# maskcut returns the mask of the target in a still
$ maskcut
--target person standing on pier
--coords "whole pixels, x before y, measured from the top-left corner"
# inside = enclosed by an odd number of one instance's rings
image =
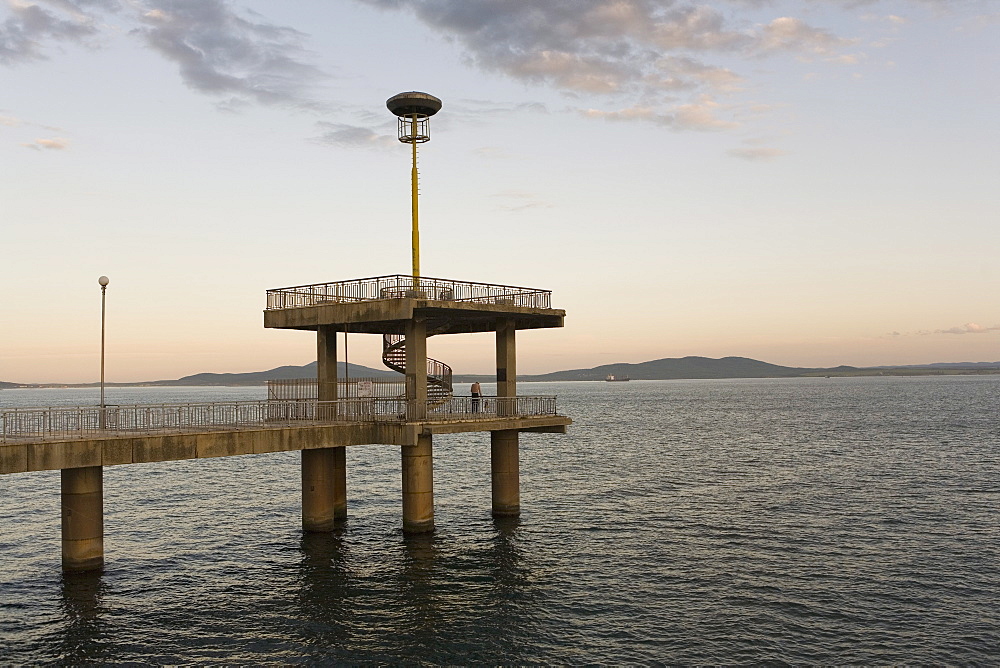
[[[480,401],[481,393],[481,387],[479,382],[474,382],[471,387],[472,404],[472,412],[479,412]]]

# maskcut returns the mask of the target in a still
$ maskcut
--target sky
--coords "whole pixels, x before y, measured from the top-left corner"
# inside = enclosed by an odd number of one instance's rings
[[[101,275],[107,275],[107,380],[113,383],[172,378],[194,373],[254,371],[315,360],[313,333],[262,329],[266,289],[410,272],[409,146],[399,143],[385,99],[409,89],[432,93],[444,102],[420,151],[421,269],[424,276],[548,289],[567,315],[565,328],[519,333],[519,371],[526,374],[681,356],[743,356],[789,366],[871,365],[1000,360],[1000,224],[1000,0],[206,0],[0,0],[0,295],[0,381],[87,383],[99,379]],[[491,334],[434,337],[428,351],[461,373],[489,373],[495,365]],[[350,362],[378,367],[381,341],[377,336],[352,335],[347,343]]]

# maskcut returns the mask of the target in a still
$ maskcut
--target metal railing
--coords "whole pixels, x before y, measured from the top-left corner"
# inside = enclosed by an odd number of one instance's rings
[[[384,276],[273,289],[267,291],[267,310],[308,307],[329,303],[342,303],[404,298],[444,301],[466,302],[551,309],[551,291],[538,289],[403,275]]]
[[[438,404],[432,404],[427,411],[427,419],[487,419],[517,417],[548,416],[557,415],[555,396],[524,396],[520,397],[451,397],[448,401]]]
[[[337,397],[342,399],[361,398],[398,398],[405,395],[405,378],[353,378],[339,379],[337,385]],[[307,400],[316,401],[318,397],[318,378],[300,378],[298,379],[279,379],[266,381],[268,400]]]
[[[405,422],[408,416],[426,416],[425,420],[469,420],[556,415],[556,397],[454,397],[443,403],[420,403],[397,398],[376,398],[372,397],[322,402],[311,400],[230,402],[169,404],[26,408],[0,410],[0,444],[28,440],[63,440],[105,437],[134,436],[197,431],[223,431],[344,422]]]

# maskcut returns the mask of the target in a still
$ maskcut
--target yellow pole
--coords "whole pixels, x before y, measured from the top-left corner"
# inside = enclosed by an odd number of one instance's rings
[[[412,230],[412,274],[415,278],[420,276],[419,247],[418,208],[418,182],[417,159],[417,116],[415,113],[411,119],[412,166],[411,173],[411,188]],[[415,281],[415,285],[419,285],[419,281]]]

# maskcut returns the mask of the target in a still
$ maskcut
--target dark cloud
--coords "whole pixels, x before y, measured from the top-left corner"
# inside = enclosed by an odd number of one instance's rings
[[[9,16],[0,25],[0,63],[11,64],[44,58],[47,43],[80,42],[97,35],[102,18],[115,17],[151,48],[176,64],[183,82],[193,90],[220,98],[229,109],[248,103],[279,104],[318,108],[318,104],[309,97],[308,88],[323,76],[310,62],[310,54],[302,47],[307,35],[292,28],[273,25],[249,12],[241,12],[224,0],[43,0],[34,2],[7,0]]]
[[[722,56],[759,57],[783,53],[816,58],[832,56],[852,41],[796,18],[778,16],[763,25],[751,24],[718,8],[727,2],[704,3],[691,0],[414,0],[355,0],[385,10],[411,10],[419,20],[461,45],[471,65],[530,83],[552,87],[577,100],[618,102],[611,110],[583,109],[587,115],[613,120],[642,120],[682,129],[718,129],[737,125],[717,115],[727,108],[716,100],[741,88],[742,76],[711,61]]]
[[[265,104],[289,103],[307,106],[311,104],[304,94],[305,87],[319,78],[320,72],[306,61],[302,44],[305,34],[291,28],[277,26],[238,15],[223,0],[148,0],[139,19],[143,24],[137,31],[151,48],[177,64],[184,83],[195,90],[212,95],[232,97]]]
[[[778,9],[790,6],[785,0],[410,0],[354,0],[358,3],[387,11],[407,11],[436,32],[461,46],[469,63],[479,69],[562,92],[578,112],[605,120],[650,122],[676,129],[716,130],[737,127],[746,110],[731,100],[746,85],[742,74],[720,63],[790,54],[798,58],[849,64],[863,62],[864,54],[842,52],[856,41],[797,17],[779,15]],[[177,66],[182,82],[193,90],[216,98],[225,110],[258,103],[320,109],[310,91],[323,76],[304,47],[308,35],[293,28],[275,25],[231,0],[0,0],[7,13],[0,21],[0,64],[12,65],[45,58],[50,47],[63,43],[97,44],[107,26],[116,23]],[[372,145],[355,126],[326,127],[320,141],[342,145]],[[997,0],[904,0],[914,7],[955,8],[988,8]],[[882,0],[798,0],[798,7],[826,5],[846,10],[890,4]],[[774,8],[768,19],[756,22],[747,16],[752,9],[756,15]],[[355,114],[355,122],[378,124]]]
[[[54,12],[38,4],[7,2],[8,15],[0,25],[0,64],[11,65],[45,58],[44,44],[49,41],[63,41],[81,43],[97,34],[93,18],[71,2],[60,1],[51,3]]]

